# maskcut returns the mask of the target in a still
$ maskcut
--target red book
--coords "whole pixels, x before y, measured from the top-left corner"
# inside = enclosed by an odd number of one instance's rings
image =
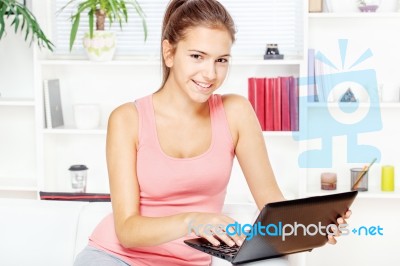
[[[280,77],[281,91],[281,109],[282,127],[282,131],[289,131],[291,130],[290,117],[290,111],[289,90],[289,77]]]
[[[268,131],[273,131],[274,129],[274,115],[273,96],[273,78],[265,78],[265,130]]]
[[[273,131],[274,129],[274,98],[273,83],[273,79],[271,78],[265,78],[265,83],[264,81],[265,87],[265,130],[268,131]]]
[[[299,96],[299,89],[298,85],[297,78],[293,77],[290,77],[289,80],[290,87],[289,90],[290,112],[291,124],[291,130],[294,131],[298,131],[299,129],[299,100],[298,102]]]
[[[249,100],[252,105],[261,126],[262,130],[265,130],[265,117],[264,112],[265,104],[264,106],[265,101],[264,96],[265,91],[264,84],[264,78],[249,78],[248,81],[248,92]]]
[[[282,126],[281,107],[281,92],[280,79],[278,78],[273,78],[273,100],[274,120],[273,124],[275,132],[276,131],[280,131],[282,130]]]

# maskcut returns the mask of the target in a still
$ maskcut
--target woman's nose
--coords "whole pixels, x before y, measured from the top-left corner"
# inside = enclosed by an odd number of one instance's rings
[[[203,76],[209,80],[214,80],[216,77],[217,76],[216,71],[215,62],[207,62],[205,66],[204,65]]]

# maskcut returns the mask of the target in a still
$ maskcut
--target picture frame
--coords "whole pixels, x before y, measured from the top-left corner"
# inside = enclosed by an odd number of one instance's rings
[[[322,12],[323,10],[323,1],[321,0],[309,0],[309,13],[315,13]]]

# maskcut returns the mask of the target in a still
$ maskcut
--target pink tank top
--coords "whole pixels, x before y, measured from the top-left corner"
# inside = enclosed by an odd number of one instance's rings
[[[140,187],[140,209],[141,215],[151,217],[161,217],[186,212],[207,212],[220,213],[223,206],[227,186],[231,172],[234,153],[234,149],[232,140],[220,95],[212,95],[209,100],[212,129],[212,139],[211,144],[207,151],[195,157],[187,158],[176,158],[166,155],[162,150],[158,140],[152,98],[152,94],[135,102],[139,117],[139,141],[137,155],[137,174]],[[210,265],[211,261],[210,256],[189,247],[183,243],[184,239],[193,237],[193,234],[161,245],[150,247],[139,247],[128,249],[119,244],[114,229],[114,223],[112,214],[110,214],[97,226],[90,238],[89,244],[119,257],[134,266],[151,265],[175,266],[204,265]]]

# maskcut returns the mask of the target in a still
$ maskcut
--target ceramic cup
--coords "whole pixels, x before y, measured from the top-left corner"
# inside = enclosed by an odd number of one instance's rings
[[[100,123],[100,108],[98,105],[94,104],[75,104],[74,107],[74,115],[76,127],[78,129],[95,129],[99,127]]]
[[[391,83],[385,83],[381,85],[381,96],[382,102],[399,102],[399,86],[395,84]]]

